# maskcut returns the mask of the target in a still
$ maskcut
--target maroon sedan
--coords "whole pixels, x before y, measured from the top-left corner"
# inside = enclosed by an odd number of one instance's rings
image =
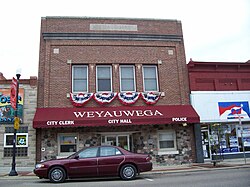
[[[152,170],[152,165],[151,158],[149,155],[133,153],[119,147],[113,146],[97,146],[85,148],[81,150],[66,158],[53,160],[49,160],[36,165],[34,172],[39,178],[46,178],[53,182],[57,183],[62,182],[69,178],[93,177],[104,176],[119,176],[125,180],[134,179],[139,172],[144,172]]]

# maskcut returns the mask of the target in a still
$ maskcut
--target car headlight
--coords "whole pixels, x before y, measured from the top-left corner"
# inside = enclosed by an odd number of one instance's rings
[[[43,164],[36,164],[35,168],[37,169],[45,167],[45,165]]]

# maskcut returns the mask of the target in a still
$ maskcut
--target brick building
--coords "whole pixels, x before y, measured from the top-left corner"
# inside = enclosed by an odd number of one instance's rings
[[[244,155],[250,157],[250,112],[249,108],[250,96],[250,60],[244,63],[228,62],[203,62],[191,60],[188,64],[188,68],[191,94],[191,102],[200,117],[201,127],[200,131],[201,133],[200,141],[196,141],[201,143],[203,148],[203,155],[204,159],[210,159],[215,158],[216,155],[223,159],[230,158],[240,158]]]
[[[20,128],[17,130],[16,137],[16,166],[34,166],[35,162],[36,148],[35,140],[36,142],[36,133],[34,128],[33,130],[32,124],[37,104],[37,77],[31,76],[30,79],[20,79],[19,85],[19,89],[18,110],[17,115],[21,120]],[[12,161],[13,145],[13,137],[14,127],[13,122],[15,115],[15,110],[11,107],[10,100],[11,87],[12,79],[6,79],[1,72],[0,75],[0,148],[0,157],[1,159],[0,166],[11,166]]]
[[[199,122],[199,117],[190,104],[187,68],[186,63],[181,22],[176,20],[164,20],[142,19],[66,17],[46,17],[41,19],[40,53],[38,87],[38,107],[34,118],[33,125],[37,133],[37,160],[64,157],[86,146],[105,144],[117,145],[134,152],[145,153],[150,153],[157,162],[179,163],[196,161],[196,150],[194,130],[194,124]]]

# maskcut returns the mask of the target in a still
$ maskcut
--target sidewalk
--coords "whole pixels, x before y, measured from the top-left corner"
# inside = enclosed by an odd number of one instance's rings
[[[162,173],[190,172],[207,171],[205,170],[223,169],[234,168],[245,167],[249,167],[250,169],[250,158],[246,158],[246,165],[243,158],[239,159],[228,159],[221,161],[223,162],[217,163],[215,167],[211,161],[208,161],[204,163],[194,163],[178,165],[174,165],[154,164],[153,166],[153,170],[149,172],[146,172],[147,174]],[[11,178],[15,179],[24,177],[27,178],[34,178],[36,177],[34,173],[33,172],[34,167],[16,167],[16,170],[18,174],[18,176],[8,176],[9,172],[11,171],[11,167],[0,167],[0,179],[3,178]]]

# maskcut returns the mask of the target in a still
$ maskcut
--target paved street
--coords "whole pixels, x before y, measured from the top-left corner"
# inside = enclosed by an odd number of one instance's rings
[[[68,187],[66,186],[75,187],[79,186],[94,187],[100,187],[98,186],[107,187],[130,187],[134,186],[139,187],[149,187],[153,186],[160,187],[167,187],[165,186],[174,187],[234,187],[238,186],[243,187],[249,187],[250,181],[250,168],[249,167],[245,168],[234,168],[217,170],[197,171],[194,172],[190,171],[178,173],[166,173],[144,174],[140,175],[136,180],[130,181],[123,181],[118,178],[110,178],[88,179],[84,179],[68,180],[67,182],[60,184],[53,184],[48,181],[49,180],[39,179],[35,177],[20,177],[14,179],[10,177],[0,178],[0,186],[3,187],[11,186],[12,187],[28,187],[26,186],[35,187],[41,186],[45,187],[49,186],[53,186]]]

